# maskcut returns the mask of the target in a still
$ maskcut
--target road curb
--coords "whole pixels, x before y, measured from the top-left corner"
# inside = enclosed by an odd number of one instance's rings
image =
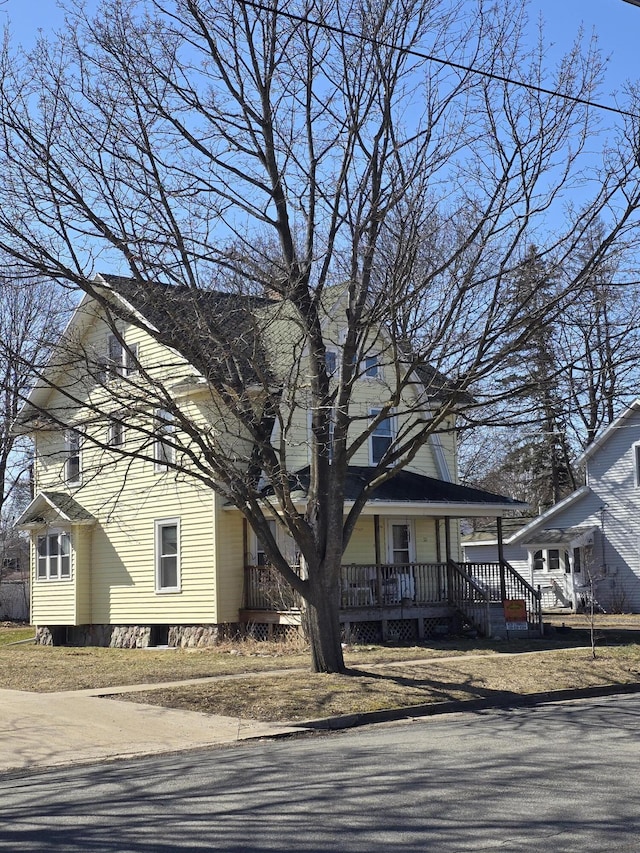
[[[369,712],[309,720],[291,724],[310,730],[341,730],[378,723],[455,713],[465,713],[499,709],[519,708],[582,699],[597,698],[620,694],[631,694],[640,692],[640,681],[616,685],[604,685],[578,689],[567,689],[522,695],[505,692],[503,697],[494,697],[490,700],[482,699],[462,701],[456,700],[395,708]]]

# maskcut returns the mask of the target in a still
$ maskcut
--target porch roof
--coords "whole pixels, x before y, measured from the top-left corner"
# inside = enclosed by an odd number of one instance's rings
[[[47,516],[57,516],[62,523],[71,524],[91,524],[95,523],[95,518],[70,495],[63,493],[51,491],[44,491],[37,494],[16,522],[16,526],[24,528],[37,527],[47,524]]]
[[[520,540],[519,544],[525,547],[537,546],[544,547],[551,545],[573,546],[584,545],[593,541],[593,535],[598,526],[594,525],[580,525],[564,528],[546,528],[540,529]]]
[[[421,508],[437,515],[500,515],[504,512],[525,509],[527,505],[517,500],[480,489],[437,479],[407,470],[401,470],[394,477],[375,488],[367,504],[369,511],[391,510],[395,508],[405,511]],[[379,474],[379,469],[351,466],[348,470],[345,486],[345,502],[354,502],[366,484]],[[293,497],[302,500],[308,495],[310,470],[308,466],[291,476]],[[265,490],[266,497],[274,492],[269,485]]]

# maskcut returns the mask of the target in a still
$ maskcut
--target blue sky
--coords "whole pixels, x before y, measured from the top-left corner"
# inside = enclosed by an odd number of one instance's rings
[[[621,87],[626,79],[640,77],[640,64],[638,48],[640,37],[640,9],[620,0],[533,0],[530,6],[530,14],[533,24],[540,13],[547,24],[547,35],[560,51],[568,48],[577,29],[582,22],[587,33],[594,29],[598,34],[603,52],[611,57],[605,90],[609,92]],[[61,24],[62,16],[54,0],[7,0],[0,12],[5,21],[10,20],[12,29],[17,39],[25,44],[31,43],[39,28],[46,32]]]

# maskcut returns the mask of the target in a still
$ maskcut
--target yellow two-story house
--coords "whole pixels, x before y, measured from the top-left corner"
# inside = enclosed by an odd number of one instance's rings
[[[180,312],[165,313],[159,306],[168,286],[104,276],[95,286],[106,290],[113,305],[85,294],[21,412],[15,428],[34,437],[34,498],[18,523],[31,534],[31,614],[39,642],[137,647],[163,644],[201,646],[248,628],[261,638],[297,630],[301,620],[300,600],[271,568],[263,546],[240,511],[217,488],[214,474],[198,462],[207,442],[225,443],[245,467],[251,464],[251,436],[233,426],[211,376],[188,359],[189,346],[161,346],[156,330],[171,321],[174,340],[195,339],[228,296],[199,302],[197,312],[186,288],[170,290],[174,306],[185,296]],[[488,616],[490,601],[526,598],[530,623],[538,619],[535,591],[501,564],[483,567],[483,574],[459,563],[458,518],[501,515],[519,506],[515,500],[457,484],[455,434],[452,421],[449,429],[434,432],[407,466],[373,492],[361,514],[345,551],[340,585],[341,619],[346,637],[365,641],[417,639],[445,633],[465,619],[487,634],[496,630]],[[309,482],[309,413],[297,402],[271,421],[272,441],[285,456],[294,484],[291,499],[304,503]],[[374,417],[390,383],[386,372],[395,368],[372,351],[365,359],[350,405],[363,422]],[[346,484],[345,513],[358,492],[358,482],[376,465],[402,424],[390,417],[381,422],[352,457]],[[269,321],[274,330],[271,360],[283,375],[293,369],[286,313],[280,306],[278,317]],[[295,544],[279,523],[268,476],[263,475],[264,503],[274,535],[294,568],[300,562]],[[238,372],[238,394],[254,382],[257,396],[273,380],[260,375],[254,359],[250,378],[242,366],[226,364],[223,369]],[[327,313],[328,367],[340,359],[340,325]],[[248,350],[253,346],[250,327],[239,319],[237,333]],[[269,300],[256,300],[256,310],[269,310]],[[404,393],[417,395],[420,376]],[[218,351],[211,354],[211,364],[225,361]],[[233,312],[223,321],[234,323]]]

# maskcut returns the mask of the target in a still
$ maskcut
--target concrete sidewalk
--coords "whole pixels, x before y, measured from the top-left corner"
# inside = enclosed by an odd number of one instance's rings
[[[34,693],[0,689],[0,773],[29,769],[34,769],[168,752],[233,743],[237,741],[300,731],[302,727],[274,724],[165,708],[99,697],[91,694],[100,691],[85,691],[50,693]]]

